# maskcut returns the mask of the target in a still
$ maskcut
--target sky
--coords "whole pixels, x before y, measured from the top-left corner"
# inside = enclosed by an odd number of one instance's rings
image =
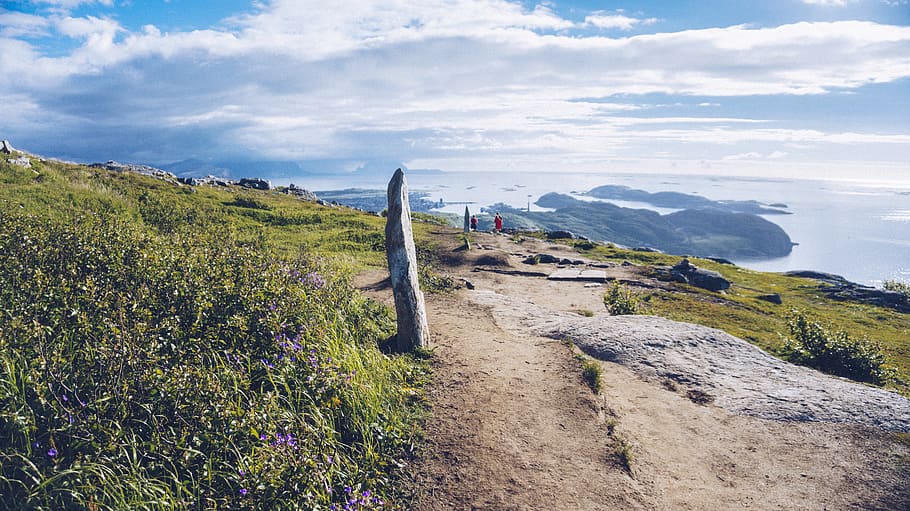
[[[251,160],[299,162],[304,170],[342,172],[388,166],[456,171],[633,172],[910,181],[910,0],[680,0],[676,1],[326,0],[0,0],[0,137],[29,152],[77,162],[119,161],[162,165],[183,160]]]

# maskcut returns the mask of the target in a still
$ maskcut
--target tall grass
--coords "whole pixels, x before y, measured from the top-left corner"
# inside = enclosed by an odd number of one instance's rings
[[[393,320],[387,309],[359,297],[343,277],[305,254],[295,259],[275,256],[266,239],[237,238],[234,229],[206,221],[191,205],[168,209],[149,195],[137,204],[127,201],[102,214],[91,209],[39,216],[8,201],[0,201],[0,509],[393,509],[401,506],[392,482],[417,436],[413,390],[424,378],[424,369],[408,357],[389,358],[378,351],[377,342],[394,332]],[[128,214],[136,206],[139,219]]]

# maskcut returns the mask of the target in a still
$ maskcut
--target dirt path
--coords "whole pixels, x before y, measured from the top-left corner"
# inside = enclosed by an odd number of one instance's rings
[[[602,361],[604,392],[595,396],[583,381],[576,353],[564,342],[536,335],[514,315],[502,314],[494,301],[478,299],[486,292],[529,302],[528,313],[591,311],[601,314],[603,288],[587,287],[581,282],[560,282],[488,272],[471,272],[477,263],[504,270],[529,269],[518,262],[523,254],[544,252],[558,254],[559,248],[533,240],[517,245],[504,236],[483,235],[471,252],[454,252],[444,261],[450,274],[470,281],[475,290],[462,289],[450,295],[428,295],[428,309],[435,358],[434,384],[430,392],[432,416],[427,425],[428,450],[414,471],[418,510],[451,510],[802,509],[910,509],[910,447],[873,428],[825,423],[780,422],[733,414],[713,405],[699,405],[686,397],[685,389],[641,379],[625,366]],[[373,296],[389,303],[389,292],[370,286],[383,278],[382,274],[362,275],[359,284]],[[634,269],[618,267],[608,270],[613,277],[636,280]],[[454,239],[439,238],[445,252],[456,247]],[[621,450],[629,454],[628,469],[622,462]]]

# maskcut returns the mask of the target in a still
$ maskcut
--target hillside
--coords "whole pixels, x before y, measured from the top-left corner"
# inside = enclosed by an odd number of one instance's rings
[[[417,443],[420,388],[426,377],[425,364],[415,355],[387,356],[378,347],[396,329],[389,311],[355,292],[349,284],[350,275],[385,259],[381,219],[344,208],[325,207],[276,192],[256,192],[233,186],[187,186],[165,179],[51,161],[15,154],[0,159],[0,509],[327,509],[357,503],[359,509],[405,509],[401,486],[395,482]]]
[[[300,200],[294,195],[229,186],[187,186],[153,177],[30,158],[31,168],[9,162],[19,154],[0,157],[0,483],[0,509],[131,508],[354,509],[712,509],[739,506],[773,510],[800,501],[808,508],[902,509],[910,500],[906,490],[910,409],[894,391],[909,394],[908,315],[881,306],[828,299],[819,280],[761,273],[697,258],[694,264],[722,273],[733,285],[722,294],[660,279],[659,267],[678,263],[679,257],[576,241],[561,246],[524,235],[463,234],[438,223],[415,222],[423,288],[428,294],[432,352],[390,356],[379,349],[394,330],[384,266],[383,219],[363,212]],[[786,419],[758,413],[730,390],[737,388],[779,402],[759,372],[730,387],[706,376],[709,346],[669,355],[691,361],[689,367],[646,355],[641,365],[591,348],[606,340],[582,333],[615,330],[604,304],[605,287],[545,279],[556,266],[521,262],[543,252],[601,269],[632,291],[645,313],[721,329],[781,357],[792,356],[784,342],[791,308],[878,343],[896,376],[881,389],[836,379],[839,392],[823,395],[829,377],[802,367],[794,369],[806,381],[823,382],[812,402],[842,415],[799,414],[809,386],[784,379],[794,411]],[[792,366],[763,354],[766,372]],[[589,389],[582,375],[600,375],[600,390]],[[860,415],[855,406],[874,401],[893,404],[872,407]],[[755,347],[725,338],[724,343],[759,352]],[[778,294],[781,305],[760,298]]]

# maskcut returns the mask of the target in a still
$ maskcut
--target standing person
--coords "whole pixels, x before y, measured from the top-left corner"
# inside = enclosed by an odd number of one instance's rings
[[[470,217],[470,230],[472,231],[476,231],[478,226],[478,220],[475,214]]]
[[[503,226],[503,219],[501,216],[499,212],[497,212],[494,218],[495,231],[498,232],[502,232]]]

